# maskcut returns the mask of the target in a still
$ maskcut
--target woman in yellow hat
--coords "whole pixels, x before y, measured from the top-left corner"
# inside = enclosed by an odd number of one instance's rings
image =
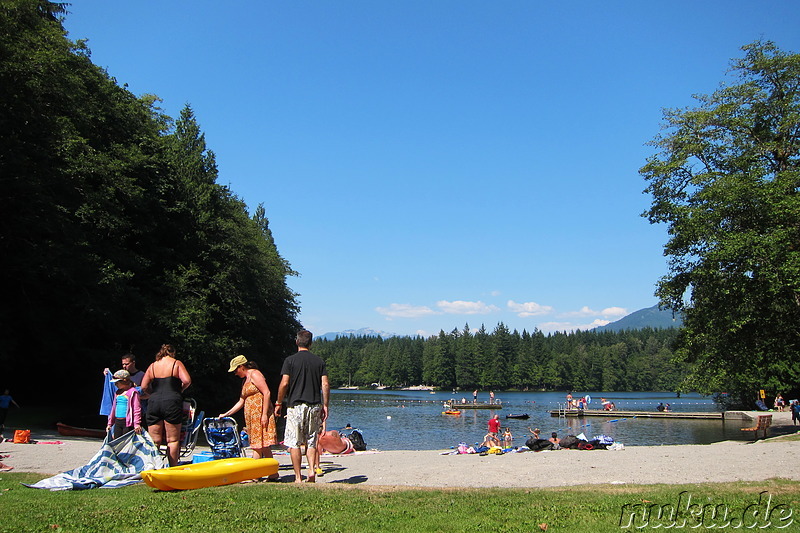
[[[229,372],[233,372],[243,380],[241,396],[235,405],[225,413],[220,414],[220,417],[230,416],[244,407],[245,424],[254,458],[272,458],[270,446],[278,443],[274,409],[271,399],[271,394],[264,376],[254,361],[248,361],[245,356],[239,355],[230,361]]]

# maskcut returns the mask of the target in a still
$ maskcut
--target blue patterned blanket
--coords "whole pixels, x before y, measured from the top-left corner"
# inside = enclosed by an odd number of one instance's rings
[[[139,436],[132,431],[115,440],[111,440],[107,437],[98,453],[85,466],[71,470],[26,486],[33,488],[46,489],[54,491],[65,490],[80,490],[96,488],[114,488],[141,482],[140,472],[147,470],[164,468],[166,461],[160,454],[155,444],[146,432]]]

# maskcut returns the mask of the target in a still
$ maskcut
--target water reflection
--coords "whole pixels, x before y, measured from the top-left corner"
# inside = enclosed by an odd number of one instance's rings
[[[628,418],[610,419],[594,418],[552,418],[548,411],[555,409],[564,401],[564,393],[525,392],[497,393],[503,404],[503,410],[463,410],[461,416],[442,415],[442,403],[452,397],[460,400],[464,393],[429,393],[425,391],[340,391],[332,391],[328,429],[339,429],[350,423],[363,432],[369,447],[384,450],[448,449],[462,441],[471,444],[481,441],[487,430],[488,419],[497,412],[504,426],[512,430],[515,445],[522,445],[530,435],[528,428],[540,427],[543,437],[555,432],[561,435],[584,433],[588,437],[605,434],[626,445],[706,444],[726,440],[745,440],[748,436],[739,430],[750,423],[737,421]],[[669,403],[674,412],[705,412],[717,410],[710,398],[694,394],[685,395],[679,398],[669,393],[648,392],[644,393],[611,393],[602,395],[614,402],[618,409],[646,411],[654,410],[658,402]],[[505,419],[508,413],[528,413],[529,420]],[[600,393],[588,392],[593,399],[590,407],[599,406]],[[486,400],[488,394],[482,394],[478,401]]]

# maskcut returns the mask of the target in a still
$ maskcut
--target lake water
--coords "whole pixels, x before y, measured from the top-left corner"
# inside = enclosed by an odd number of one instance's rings
[[[369,448],[384,450],[430,450],[449,449],[463,441],[470,445],[481,441],[487,430],[487,422],[495,413],[499,414],[503,428],[509,427],[513,433],[515,446],[523,445],[529,436],[528,427],[541,429],[542,439],[556,431],[560,436],[583,433],[589,438],[603,433],[626,445],[706,444],[726,440],[744,440],[748,438],[739,428],[752,424],[739,421],[632,418],[624,419],[550,417],[549,412],[565,402],[565,392],[510,392],[496,393],[504,408],[497,410],[463,410],[461,416],[442,415],[442,404],[450,398],[473,400],[471,392],[437,392],[433,395],[427,391],[371,391],[335,390],[331,392],[328,429],[340,429],[350,424],[362,432]],[[669,403],[674,412],[718,412],[710,397],[688,394],[678,397],[673,393],[637,392],[633,393],[602,393],[603,397],[614,402],[618,410],[654,411],[659,402]],[[599,408],[601,392],[572,392],[576,398],[588,394],[593,398],[590,407]],[[505,419],[505,414],[526,413],[530,415],[529,420]],[[488,393],[480,393],[479,402],[488,401]]]

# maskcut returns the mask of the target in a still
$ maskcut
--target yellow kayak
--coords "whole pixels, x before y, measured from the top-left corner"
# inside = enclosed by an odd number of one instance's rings
[[[147,485],[163,491],[192,489],[231,484],[273,475],[278,472],[279,465],[278,461],[272,458],[253,459],[249,458],[230,458],[178,466],[164,469],[143,471],[140,475]]]

